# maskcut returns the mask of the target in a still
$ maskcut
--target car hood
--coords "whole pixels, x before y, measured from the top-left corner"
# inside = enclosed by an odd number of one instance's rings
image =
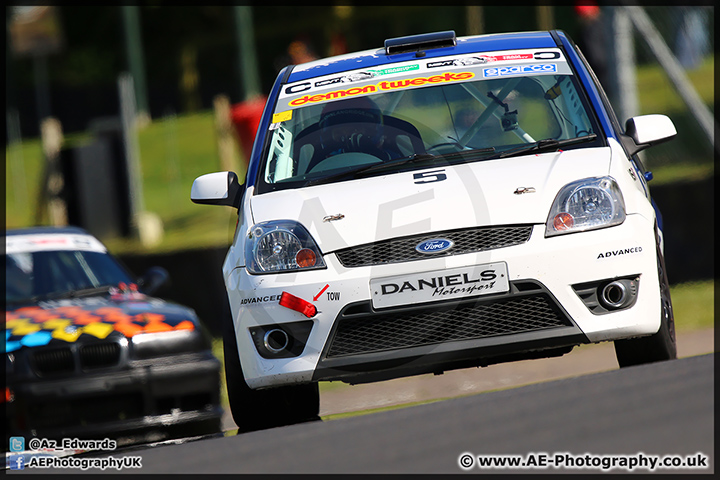
[[[188,308],[134,292],[134,293],[48,301],[41,301],[31,305],[20,305],[6,309],[6,351],[10,352],[25,347],[35,347],[64,342],[77,343],[124,337],[131,338],[137,334],[201,329],[195,313]]]
[[[309,230],[322,252],[329,253],[342,248],[413,234],[479,226],[519,224],[545,224],[551,205],[559,190],[566,184],[579,179],[608,175],[610,160],[610,147],[580,149],[475,162],[451,166],[436,166],[406,172],[252,196],[251,205],[254,222],[285,219],[297,220]]]

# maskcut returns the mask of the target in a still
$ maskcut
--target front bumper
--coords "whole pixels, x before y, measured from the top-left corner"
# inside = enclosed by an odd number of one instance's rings
[[[445,370],[475,366],[483,366],[513,359],[553,356],[559,352],[567,353],[574,345],[590,342],[564,310],[542,285],[536,282],[512,282],[508,293],[490,295],[457,302],[441,302],[437,304],[394,308],[383,313],[374,311],[370,302],[360,302],[348,305],[338,315],[314,373],[313,380],[348,380],[351,384],[422,373],[440,373]]]
[[[257,388],[292,383],[339,379],[351,383],[418,373],[435,372],[467,365],[483,365],[523,355],[551,355],[574,345],[653,334],[659,329],[660,305],[653,223],[639,215],[629,215],[622,226],[544,238],[544,225],[535,225],[527,243],[487,251],[398,263],[350,268],[343,267],[334,255],[324,255],[328,269],[275,275],[249,275],[244,268],[234,268],[227,281],[241,361],[248,385]],[[506,262],[510,291],[465,299],[378,309],[373,308],[370,280],[494,263]],[[250,333],[253,327],[294,323],[308,318],[277,303],[283,291],[315,304],[318,313],[312,317],[312,328],[300,355],[287,358],[262,358]],[[637,300],[631,307],[609,312],[592,311],[573,287],[619,277],[639,278]],[[548,323],[536,322],[537,316],[549,318]],[[427,320],[438,313],[441,319]]]
[[[56,439],[67,438],[98,439],[111,438],[133,438],[152,432],[154,439],[171,438],[178,435],[187,436],[220,432],[223,411],[219,400],[220,364],[211,352],[180,355],[130,362],[130,367],[122,370],[55,379],[35,379],[28,381],[8,383],[14,394],[14,400],[6,405],[7,428],[10,435]]]

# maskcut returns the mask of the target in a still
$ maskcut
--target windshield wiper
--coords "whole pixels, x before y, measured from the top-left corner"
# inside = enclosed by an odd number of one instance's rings
[[[114,285],[103,285],[105,286],[91,287],[86,288],[65,292],[53,298],[76,298],[92,296],[107,293],[109,293],[110,288]]]
[[[426,154],[413,154],[413,155],[380,163],[374,163],[369,165],[365,165],[355,169],[345,171],[325,177],[310,181],[305,186],[310,186],[325,183],[330,183],[334,181],[350,177],[355,177],[361,173],[370,172],[377,170],[381,170],[387,167],[394,166],[399,166],[404,164],[413,163],[436,158],[436,155]]]
[[[426,154],[417,154],[380,163],[362,166],[356,169],[342,172],[308,182],[305,186],[310,186],[324,183],[328,183],[350,177],[356,178],[360,174],[383,170],[390,167],[395,167],[413,163],[418,163],[423,161],[441,158],[446,159],[451,159],[455,157],[459,157],[465,159],[472,159],[479,155],[484,155],[496,152],[494,147],[487,148],[461,151],[438,155]]]
[[[473,160],[479,157],[484,156],[488,154],[495,153],[496,150],[495,147],[488,147],[486,148],[476,149],[462,150],[455,152],[446,153],[439,156],[447,160],[451,160],[459,157],[465,160]]]
[[[13,300],[12,303],[33,303],[46,300],[54,300],[72,298],[79,298],[109,293],[110,289],[114,285],[103,285],[105,286],[92,287],[62,292],[56,292],[33,296],[25,299]]]
[[[555,151],[565,146],[588,142],[595,140],[598,135],[593,133],[585,136],[561,140],[549,139],[543,139],[536,142],[502,152],[496,158],[503,158],[520,155],[533,152],[546,152]]]

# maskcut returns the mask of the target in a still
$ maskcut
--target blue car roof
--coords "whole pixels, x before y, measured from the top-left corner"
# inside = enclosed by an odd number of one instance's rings
[[[548,31],[536,32],[504,33],[462,37],[458,37],[456,46],[424,50],[425,54],[424,58],[431,58],[448,55],[532,48],[549,48],[557,46]],[[351,70],[376,67],[382,65],[412,60],[417,58],[414,52],[402,53],[387,55],[384,48],[379,48],[349,54],[326,58],[304,64],[296,65],[286,81],[289,83],[325,75]]]

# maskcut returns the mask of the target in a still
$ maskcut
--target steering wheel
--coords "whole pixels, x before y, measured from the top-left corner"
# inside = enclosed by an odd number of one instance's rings
[[[331,156],[321,160],[311,167],[307,173],[325,170],[341,168],[358,166],[375,163],[381,163],[380,159],[372,155],[358,152],[348,152]]]

